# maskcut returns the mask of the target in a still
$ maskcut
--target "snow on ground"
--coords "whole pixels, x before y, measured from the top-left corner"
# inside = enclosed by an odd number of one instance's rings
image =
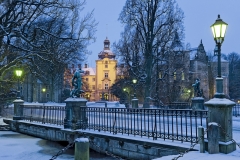
[[[25,135],[10,131],[0,131],[0,159],[3,160],[48,160],[60,150],[64,147],[54,143],[53,143],[49,141],[38,138],[33,137],[26,135]],[[57,160],[73,160],[74,158],[73,154],[67,153],[69,154],[65,154],[58,157]]]
[[[49,159],[53,155],[57,153],[60,148],[55,148],[47,143],[49,142],[39,138],[35,138],[17,133],[5,131],[0,131],[0,160],[32,160]],[[240,148],[237,146],[235,151],[229,154],[217,153],[219,154],[209,154],[208,152],[202,153],[198,151],[192,151],[186,154],[182,157],[178,158],[178,160],[240,160]],[[240,145],[240,117],[233,117],[233,139]],[[180,145],[185,147],[188,146],[190,147],[190,143],[186,143],[172,142],[167,140],[162,143]],[[64,160],[68,159],[74,160],[73,155],[65,154],[56,159],[58,160]],[[172,156],[167,156],[155,159],[153,160],[171,160],[179,155],[170,155]],[[108,101],[108,107],[118,107],[120,108],[125,106],[116,102],[109,103]],[[91,107],[95,107],[97,104],[93,102],[87,102],[87,106]],[[105,103],[99,103],[98,106],[101,107],[105,107]],[[58,106],[60,104],[52,103],[46,103],[46,104]],[[0,116],[0,125],[4,124]],[[12,135],[15,139],[14,141],[9,139]],[[193,148],[199,150],[199,145],[197,145]],[[40,145],[42,142],[43,146]],[[24,148],[23,145],[21,145],[24,144]]]
[[[24,105],[30,105],[43,106],[41,105],[50,106],[64,106],[62,107],[66,106],[66,103],[58,103],[52,102],[42,103],[34,102],[32,103],[28,102],[24,102]],[[125,108],[125,105],[123,104],[121,104],[117,101],[106,101],[107,105],[107,108]],[[103,101],[99,101],[97,102],[88,102],[85,104],[89,107],[105,107],[105,102]]]

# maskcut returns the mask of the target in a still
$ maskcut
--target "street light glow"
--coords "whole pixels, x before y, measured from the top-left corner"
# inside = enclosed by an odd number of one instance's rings
[[[20,77],[21,77],[22,73],[22,70],[18,69],[15,71],[17,76]]]
[[[133,79],[132,81],[135,85],[137,83],[137,79]]]
[[[46,88],[42,88],[42,92],[46,92]]]
[[[228,24],[223,21],[222,20],[220,17],[220,15],[218,15],[218,18],[212,26],[211,24],[211,27],[214,39],[217,42],[215,43],[219,43],[222,44],[224,40],[225,35]]]

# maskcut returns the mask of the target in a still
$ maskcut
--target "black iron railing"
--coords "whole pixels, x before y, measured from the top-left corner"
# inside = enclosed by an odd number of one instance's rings
[[[237,103],[233,108],[232,110],[233,116],[237,116],[235,117],[240,116],[240,104]]]
[[[180,141],[195,142],[197,137],[197,127],[200,126],[206,127],[207,121],[207,110],[176,109],[140,109],[118,108],[85,107],[87,108],[81,108],[80,111],[85,113],[79,115],[86,115],[88,120],[87,124],[86,129],[90,130],[94,130],[104,132],[109,132],[113,134],[117,134],[132,135],[142,137],[146,137],[154,139],[169,139],[173,141]],[[51,124],[63,126],[64,122],[65,114],[65,107],[61,106],[36,106],[22,105],[23,109],[23,119],[30,122],[46,124]],[[233,107],[233,116],[240,116],[240,105],[238,104]],[[1,113],[7,113],[8,117],[13,115],[13,107],[9,108],[4,108]]]
[[[0,109],[0,116],[7,118],[12,118],[14,114],[14,108],[12,107],[5,107],[1,106]]]
[[[124,134],[152,138],[155,140],[159,138],[164,139],[177,140],[179,141],[196,142],[197,136],[197,130],[198,126],[202,126],[206,127],[207,122],[207,111],[201,110],[202,111],[186,110],[182,110],[174,109],[176,110],[166,109],[130,109],[120,108],[122,109],[114,108],[82,108],[80,112],[86,112],[88,119],[88,124],[87,129],[91,130],[91,129],[99,131],[108,132],[115,134]]]
[[[35,122],[39,123],[39,122],[43,124],[48,124],[63,125],[63,123],[65,116],[65,107],[59,106],[38,106],[34,105],[32,106],[28,105],[24,105],[23,108],[23,120],[29,121],[31,122]]]
[[[185,102],[175,102],[173,103],[168,103],[164,105],[165,109],[191,109],[191,103]]]

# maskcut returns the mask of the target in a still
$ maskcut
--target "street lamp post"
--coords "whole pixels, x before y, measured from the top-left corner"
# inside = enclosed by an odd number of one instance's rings
[[[18,76],[18,86],[17,95],[17,99],[13,101],[14,105],[14,113],[13,120],[21,120],[23,116],[23,109],[22,104],[23,106],[24,102],[25,101],[21,100],[20,91],[20,85],[19,80],[22,74],[22,70],[18,69],[15,71],[17,78]]]
[[[132,81],[134,86],[134,98],[136,98],[136,87],[137,79],[134,78]]]
[[[18,86],[17,95],[17,99],[21,99],[20,94],[20,85],[19,80],[22,74],[22,70],[18,69],[15,71],[18,78]]]
[[[138,99],[136,97],[136,87],[137,79],[134,78],[132,81],[133,82],[134,90],[134,95],[132,101],[132,108],[138,108]]]
[[[228,24],[221,20],[220,15],[218,15],[218,17],[214,24],[212,25],[211,26],[212,31],[214,39],[216,43],[216,49],[214,51],[215,53],[218,57],[218,68],[216,82],[216,92],[214,96],[214,97],[219,98],[224,98],[225,96],[223,92],[223,79],[221,75],[221,46],[224,40],[225,35]]]
[[[211,99],[203,104],[208,107],[208,123],[209,121],[208,127],[212,121],[218,124],[222,128],[218,127],[219,131],[218,138],[220,142],[216,146],[212,146],[208,143],[208,149],[209,153],[216,153],[219,151],[217,150],[211,150],[211,147],[217,147],[221,153],[229,153],[235,150],[236,150],[236,144],[232,142],[232,108],[235,104],[235,103],[225,98],[225,96],[223,92],[223,79],[221,75],[221,46],[224,40],[225,35],[227,26],[228,24],[222,21],[219,14],[218,17],[214,24],[211,27],[213,34],[214,39],[216,43],[216,48],[215,50],[217,54],[218,58],[218,74],[216,80],[216,92],[213,99]],[[209,137],[208,140],[208,142],[213,141]],[[224,132],[221,131],[224,130]]]
[[[128,88],[123,88],[123,91],[127,93],[127,102],[125,102],[125,107],[128,108],[129,108],[130,98],[130,97],[129,93]]]
[[[46,90],[46,88],[42,88],[43,95],[42,96],[42,100],[43,104],[45,102],[46,94],[45,96]]]

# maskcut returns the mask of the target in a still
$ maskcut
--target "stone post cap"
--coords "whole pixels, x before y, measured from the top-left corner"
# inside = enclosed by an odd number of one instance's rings
[[[227,106],[231,107],[235,105],[236,105],[236,103],[228,99],[224,98],[214,98],[204,103],[204,105],[209,106],[217,106],[215,107],[220,106]]]
[[[16,99],[12,102],[15,103],[24,103],[24,100],[20,99]]]
[[[218,123],[214,122],[210,122],[209,124],[208,122],[208,126],[214,125],[212,126],[218,126]]]
[[[81,142],[85,143],[89,142],[89,139],[87,138],[78,138],[74,141],[77,142]]]
[[[86,99],[81,97],[79,98],[70,98],[72,97],[68,98],[64,101],[67,102],[77,102],[82,101],[87,102],[87,100]]]

